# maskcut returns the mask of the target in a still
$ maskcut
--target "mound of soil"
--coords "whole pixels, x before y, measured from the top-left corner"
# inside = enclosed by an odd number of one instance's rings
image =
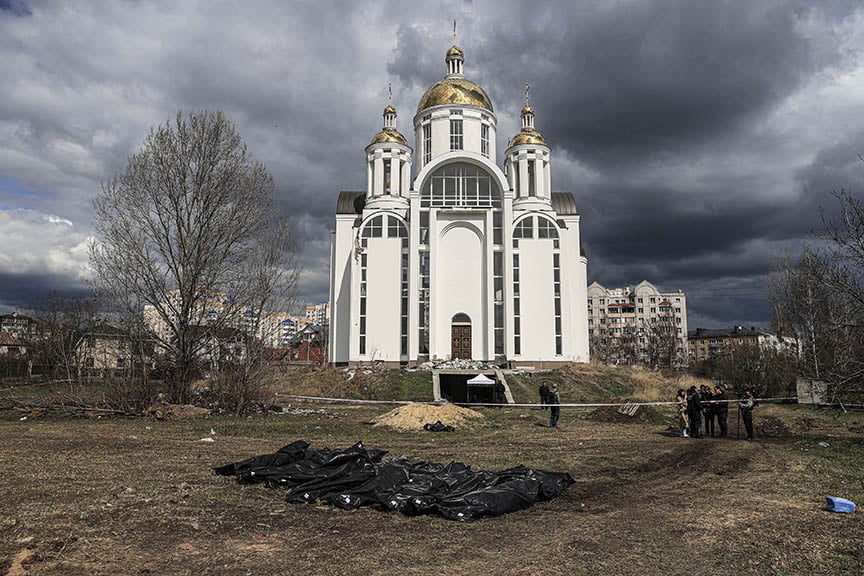
[[[757,430],[764,436],[783,437],[792,436],[793,434],[787,425],[781,420],[773,416],[766,416],[761,419],[761,422],[755,418]]]
[[[440,421],[444,424],[456,428],[470,420],[483,418],[483,415],[478,412],[449,403],[439,405],[435,404],[427,404],[413,403],[398,407],[372,420],[374,427],[388,427],[403,431],[422,430],[425,424]]]

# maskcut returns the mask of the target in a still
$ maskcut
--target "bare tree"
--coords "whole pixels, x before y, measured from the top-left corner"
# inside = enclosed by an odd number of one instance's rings
[[[86,331],[94,325],[99,311],[99,304],[95,296],[73,297],[65,297],[55,292],[51,292],[46,299],[33,304],[30,313],[36,321],[38,329],[28,342],[28,346],[31,350],[37,370],[55,379],[63,379],[70,382],[77,381],[80,371],[80,356],[75,349]]]
[[[168,393],[176,401],[190,401],[190,383],[200,374],[200,350],[226,329],[244,329],[253,343],[266,310],[287,309],[287,300],[293,295],[298,273],[296,254],[287,220],[278,216],[274,200],[274,180],[264,165],[251,157],[231,121],[219,110],[182,115],[151,130],[139,152],[130,157],[125,171],[104,183],[94,203],[97,238],[91,245],[90,259],[97,278],[97,285],[111,295],[128,316],[143,323],[166,361]],[[147,306],[147,323],[142,313]]]

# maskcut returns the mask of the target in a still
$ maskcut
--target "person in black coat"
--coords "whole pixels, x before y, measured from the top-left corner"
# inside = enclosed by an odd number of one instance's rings
[[[700,394],[695,385],[692,385],[688,391],[687,396],[688,419],[690,426],[690,437],[699,439],[702,416],[702,407]]]
[[[547,401],[550,407],[550,427],[557,427],[560,413],[560,396],[557,385],[554,383],[547,397]]]
[[[745,426],[747,436],[745,440],[752,441],[754,437],[753,426],[752,413],[755,406],[755,400],[750,389],[746,389],[743,394],[743,396],[738,402],[740,414]]]
[[[550,391],[545,381],[544,381],[539,388],[539,392],[541,408],[543,410],[547,410],[548,398]]]
[[[713,397],[714,405],[714,411],[719,429],[719,437],[727,437],[728,404],[724,390],[719,386],[715,386]]]
[[[713,438],[715,430],[715,405],[713,402],[713,395],[710,387],[706,385],[701,385],[700,398],[703,406],[704,426],[705,435]]]

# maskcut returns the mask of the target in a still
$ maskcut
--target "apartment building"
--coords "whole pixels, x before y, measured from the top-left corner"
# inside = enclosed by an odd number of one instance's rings
[[[594,281],[588,288],[588,326],[591,356],[607,364],[642,364],[667,367],[680,366],[687,362],[687,325],[686,296],[683,291],[662,292],[653,284],[644,280],[633,288],[628,287],[607,288]]]

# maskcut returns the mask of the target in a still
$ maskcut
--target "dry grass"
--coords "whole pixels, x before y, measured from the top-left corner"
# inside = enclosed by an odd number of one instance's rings
[[[0,413],[4,479],[0,484],[0,574],[56,575],[315,574],[486,574],[615,575],[676,574],[747,575],[819,575],[860,574],[864,565],[864,516],[833,514],[821,509],[828,494],[864,503],[860,469],[864,466],[864,414],[825,412],[791,406],[761,406],[756,413],[757,443],[735,441],[735,412],[730,413],[732,439],[687,440],[669,435],[666,423],[622,418],[585,418],[585,413],[563,409],[559,429],[545,428],[546,412],[524,409],[481,409],[484,418],[451,434],[397,431],[368,424],[393,406],[307,405],[337,415],[295,414],[158,422],[142,419],[72,420],[43,416],[20,421],[20,413]],[[457,459],[478,468],[501,469],[519,464],[569,472],[577,481],[559,498],[517,513],[464,525],[433,517],[409,517],[367,509],[349,512],[313,505],[287,505],[279,492],[259,486],[242,486],[212,473],[212,467],[276,449],[294,439],[305,439],[315,447],[346,447],[358,440],[396,455],[444,463]],[[200,442],[213,427],[216,442]]]

